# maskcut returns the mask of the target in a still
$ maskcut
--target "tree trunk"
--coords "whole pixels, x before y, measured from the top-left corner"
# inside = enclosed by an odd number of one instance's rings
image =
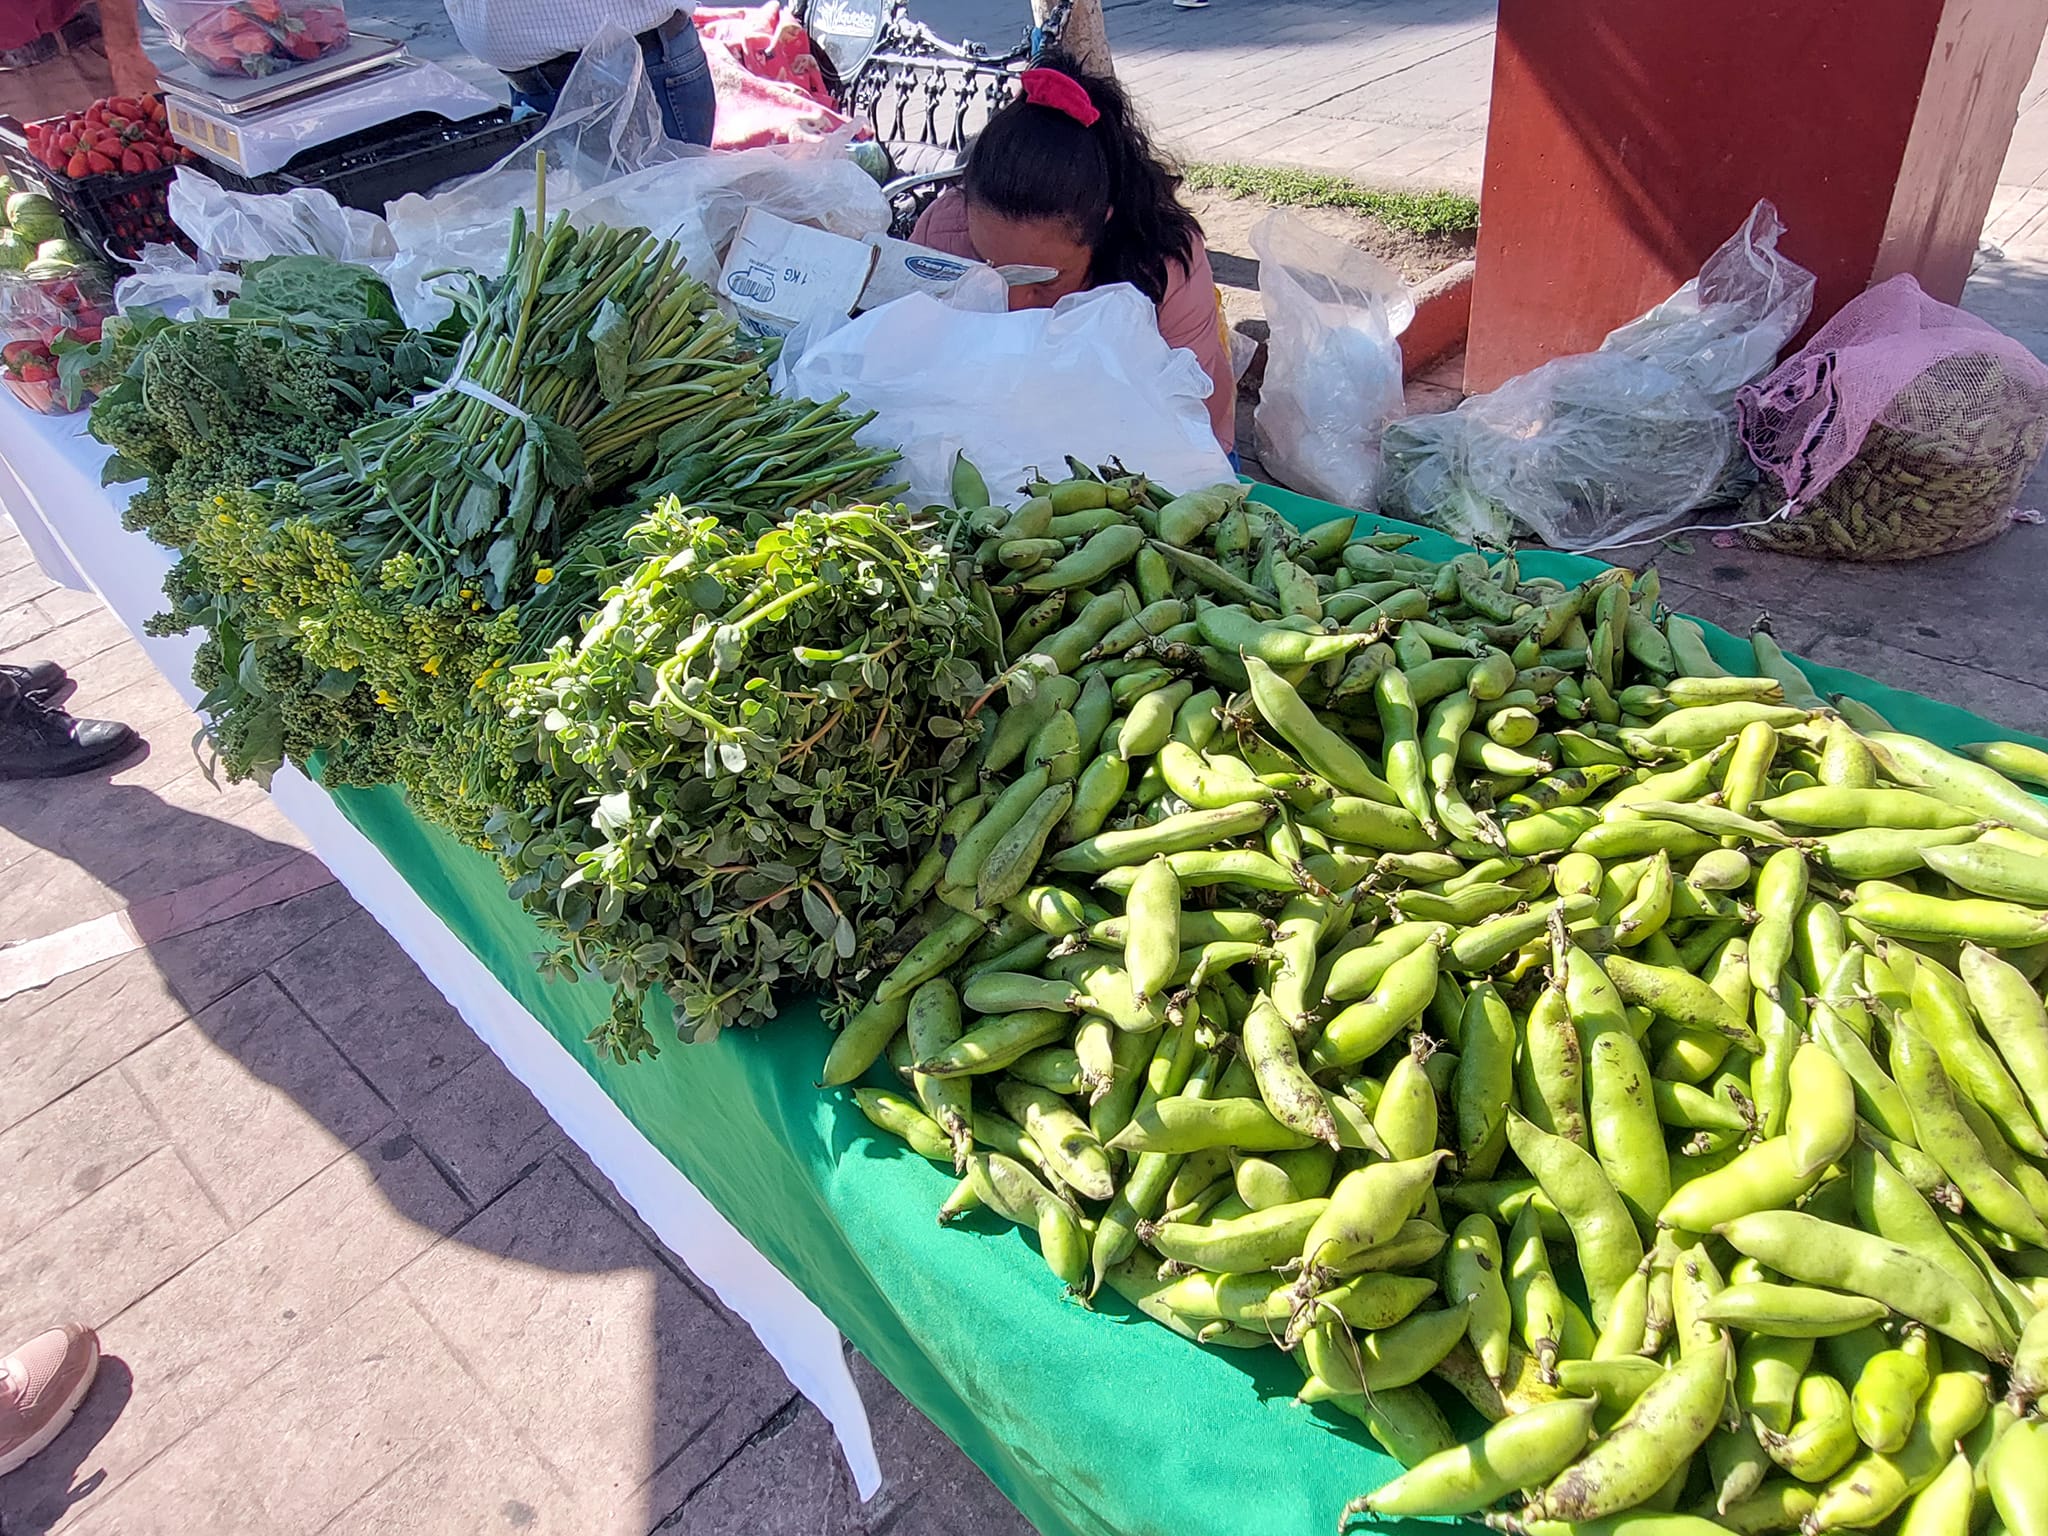
[[[1088,72],[1112,78],[1114,74],[1101,0],[1072,0],[1071,8],[1060,37],[1059,47]],[[1041,23],[1058,8],[1059,0],[1032,0],[1033,22]]]

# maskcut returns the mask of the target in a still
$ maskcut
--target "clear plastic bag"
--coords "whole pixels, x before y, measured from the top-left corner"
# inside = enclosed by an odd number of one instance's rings
[[[350,34],[343,0],[144,0],[149,11],[165,29],[177,50],[207,73],[225,77],[265,77],[335,53],[349,46]]]
[[[1253,419],[1260,463],[1284,484],[1341,505],[1362,508],[1373,506],[1379,478],[1381,428],[1403,408],[1402,362],[1396,338],[1414,316],[1413,301],[1397,273],[1365,251],[1318,232],[1293,215],[1275,211],[1252,228],[1251,241],[1260,264],[1259,286],[1269,325],[1268,360]]]
[[[965,453],[1000,498],[1020,500],[1017,488],[1036,470],[1056,470],[1068,453],[1091,464],[1117,459],[1175,492],[1233,479],[1207,414],[1208,377],[1191,353],[1166,347],[1151,302],[1127,284],[1070,295],[1050,309],[986,312],[913,294],[856,317],[810,345],[788,368],[784,393],[823,400],[846,394],[849,409],[878,413],[859,440],[901,449],[913,504],[948,501],[954,457]]]
[[[1381,504],[1392,513],[1444,528],[1470,541],[1504,543],[1530,532],[1558,549],[1598,549],[1631,542],[1666,527],[1727,488],[1735,440],[1733,404],[1737,388],[1765,369],[1810,311],[1814,277],[1775,249],[1784,227],[1766,200],[1678,293],[1610,334],[1598,351],[1553,360],[1447,412],[1393,422],[1382,440],[1387,469]]]
[[[167,196],[171,218],[199,249],[217,262],[243,262],[276,255],[311,254],[372,267],[396,254],[397,247],[385,222],[373,214],[342,206],[328,191],[298,187],[281,194],[254,194],[229,191],[201,172],[180,167]]]
[[[676,243],[689,274],[708,284],[716,281],[719,259],[750,206],[855,239],[887,230],[891,211],[878,185],[847,156],[848,132],[818,142],[715,153],[666,138],[636,38],[608,23],[580,56],[545,127],[497,165],[427,197],[408,194],[385,210],[399,253],[384,272],[407,324],[428,327],[450,314],[453,305],[435,292],[437,269],[459,269],[495,276],[502,268],[514,206],[534,212],[538,158],[546,154],[548,212],[566,211],[578,226],[644,227]]]
[[[2023,345],[1980,319],[1927,296],[1910,274],[1900,274],[1854,298],[1799,352],[1737,397],[1742,439],[1766,478],[1751,508],[1768,525],[1746,531],[1751,545],[1785,552],[1864,560],[1912,559],[1969,547],[2003,532],[2048,439],[2048,369]]]

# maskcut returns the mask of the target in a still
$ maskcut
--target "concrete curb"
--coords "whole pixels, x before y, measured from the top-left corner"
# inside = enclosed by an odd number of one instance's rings
[[[1402,357],[1404,379],[1411,379],[1464,344],[1469,326],[1475,262],[1469,259],[1450,266],[1428,280],[1415,293],[1415,316],[1398,339]]]

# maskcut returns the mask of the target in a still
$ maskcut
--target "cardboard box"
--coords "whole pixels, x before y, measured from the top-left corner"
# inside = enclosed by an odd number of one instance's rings
[[[723,263],[717,291],[734,303],[744,328],[756,335],[784,336],[805,320],[824,315],[848,316],[856,309],[873,267],[877,252],[865,243],[788,221],[755,207],[748,210]]]

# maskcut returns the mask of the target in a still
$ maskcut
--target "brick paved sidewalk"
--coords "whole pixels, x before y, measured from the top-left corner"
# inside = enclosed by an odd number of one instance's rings
[[[150,753],[111,776],[0,786],[0,1353],[54,1319],[76,1316],[100,1328],[108,1359],[76,1422],[44,1453],[0,1482],[0,1536],[315,1536],[612,1536],[667,1531],[699,1536],[1027,1536],[1029,1528],[972,1464],[857,1358],[889,1484],[860,1508],[828,1427],[752,1338],[629,1214],[608,1184],[325,870],[255,786],[214,789],[187,746],[197,724],[106,609],[46,582],[0,517],[0,660],[58,658],[78,679],[74,710],[129,720],[149,738]],[[107,915],[126,912],[154,943],[41,986],[22,989],[26,940],[104,938]]]

